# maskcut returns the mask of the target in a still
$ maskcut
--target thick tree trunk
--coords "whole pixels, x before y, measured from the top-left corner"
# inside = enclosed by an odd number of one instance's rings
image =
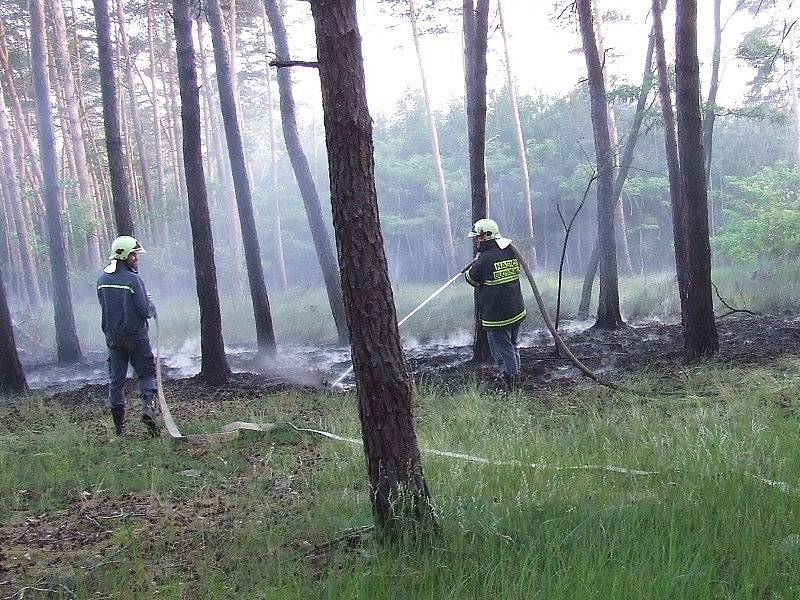
[[[705,169],[707,182],[711,183],[711,172],[713,141],[713,133],[716,116],[716,101],[719,88],[721,55],[721,40],[722,36],[721,13],[721,0],[714,0],[714,48],[712,58],[712,71],[709,92],[705,108],[703,123],[703,145],[705,152]],[[795,48],[792,44],[792,53]]]
[[[665,135],[665,151],[669,178],[675,263],[683,326],[685,331],[686,325],[685,317],[688,313],[689,276],[687,268],[686,234],[685,217],[686,213],[685,200],[681,192],[681,169],[678,153],[675,119],[669,82],[669,74],[665,48],[662,16],[663,8],[661,0],[652,0],[654,20],[653,35],[655,42],[659,95],[662,112],[662,123]]]
[[[206,382],[219,383],[230,377],[230,370],[225,356],[214,252],[214,247],[201,149],[201,129],[199,91],[197,80],[195,53],[192,36],[191,0],[173,0],[173,17],[177,50],[177,58],[183,132],[184,163],[186,176],[195,271],[200,312],[201,336],[201,366],[200,377]]]
[[[278,189],[278,171],[277,146],[272,87],[272,70],[269,64],[271,59],[268,41],[267,42],[270,27],[265,7],[262,1],[261,8],[262,23],[264,30],[265,58],[265,73],[268,133],[269,137],[270,167],[270,177],[271,191],[273,198],[273,208],[275,252],[275,260],[278,272],[278,280],[281,291],[286,291],[288,286],[283,243],[282,220],[280,201],[280,195]]]
[[[149,216],[153,216],[153,204],[150,186],[150,175],[148,166],[147,155],[141,121],[135,84],[133,74],[133,59],[130,52],[124,14],[123,0],[116,0],[115,4],[118,23],[120,53],[124,66],[125,81],[127,92],[133,137],[135,142],[141,179],[141,189],[145,207]]]
[[[116,81],[114,70],[113,50],[111,44],[111,26],[108,11],[108,0],[92,0],[97,32],[98,55],[103,111],[103,118],[115,220],[118,235],[134,235],[134,225],[130,205],[130,190],[126,170],[126,161],[123,150]]]
[[[243,299],[245,294],[244,285],[244,259],[242,247],[241,227],[239,221],[233,181],[230,165],[225,149],[225,134],[219,123],[221,112],[215,100],[209,74],[205,49],[205,39],[202,19],[197,18],[198,32],[198,46],[200,55],[201,73],[203,84],[210,115],[215,158],[217,168],[218,188],[229,214],[227,221],[228,240],[234,262],[236,294],[236,299]]]
[[[2,173],[6,191],[5,196],[8,208],[7,215],[14,225],[14,231],[16,232],[20,255],[20,260],[28,304],[32,310],[38,310],[42,303],[36,273],[31,241],[28,233],[29,227],[25,220],[21,197],[20,185],[14,165],[13,146],[3,94],[0,90],[0,153],[2,157]]]
[[[62,0],[50,0],[55,36],[55,61],[62,85],[64,96],[65,113],[63,116],[70,134],[79,195],[86,204],[94,211],[96,205],[94,195],[83,136],[79,108],[79,102],[72,70],[68,46],[66,24]],[[101,259],[100,239],[96,229],[87,233],[87,245],[90,265],[100,265]]]
[[[250,186],[239,124],[238,108],[235,99],[232,85],[229,58],[229,46],[223,24],[219,0],[208,0],[205,5],[208,22],[211,30],[216,69],[218,87],[238,210],[245,250],[245,259],[252,302],[259,350],[271,354],[275,353],[275,339],[269,303],[264,278],[257,231],[254,216]]]
[[[711,284],[711,254],[708,225],[707,184],[705,176],[700,105],[699,61],[697,51],[697,0],[677,0],[676,17],[676,104],[679,154],[681,174],[681,190],[685,204],[686,251],[689,282],[686,306],[687,314],[683,317],[685,350],[690,360],[716,354],[720,348],[713,310],[713,302]]]
[[[374,173],[372,123],[367,104],[361,47],[354,0],[313,0],[311,4],[315,25],[325,124],[334,222],[352,351],[364,445],[376,529],[381,539],[418,538],[429,532],[435,523],[435,515],[424,476],[412,416],[413,388],[404,360],[380,227]]]
[[[40,153],[44,179],[44,195],[47,213],[49,253],[52,276],[57,353],[59,362],[64,363],[78,362],[82,357],[76,332],[67,264],[65,253],[59,201],[59,188],[55,147],[55,140],[50,99],[50,86],[48,81],[46,64],[47,60],[43,0],[30,0],[31,31],[31,60],[36,110],[36,122]]]
[[[463,0],[463,12],[465,80],[465,98],[467,118],[472,216],[473,223],[488,216],[488,202],[485,154],[486,128],[486,96],[488,25],[489,0],[478,0],[476,9],[473,0]],[[474,293],[475,334],[473,345],[473,360],[482,363],[491,363],[492,359],[485,331],[480,321],[476,289]]]
[[[11,317],[2,273],[0,271],[0,395],[17,394],[25,393],[28,389],[26,378],[18,356]]]
[[[608,111],[606,91],[601,61],[595,38],[591,0],[576,0],[577,8],[585,58],[587,67],[598,178],[597,183],[597,207],[598,237],[600,252],[600,290],[597,317],[594,327],[601,329],[618,329],[624,326],[619,307],[618,277],[614,223],[614,163],[608,124]]]
[[[310,168],[297,131],[297,122],[290,70],[280,67],[277,74],[282,126],[287,151],[303,201],[325,285],[340,344],[346,344],[348,340],[345,311],[337,265],[323,217],[319,198]],[[288,40],[281,10],[276,0],[264,0],[264,5],[269,21],[275,43],[276,55],[279,60],[290,60]]]
[[[642,125],[647,108],[647,102],[653,83],[653,68],[654,38],[651,32],[649,39],[642,82],[635,112],[626,141],[619,169],[617,171],[614,186],[614,199],[615,205],[619,203],[624,186],[632,164]],[[599,264],[599,247],[595,239],[586,268],[578,311],[578,318],[584,319],[588,318],[591,301],[591,295]]]
[[[631,276],[633,272],[627,236],[627,225],[623,205],[619,198],[614,207],[614,220],[620,270],[624,276]],[[610,91],[611,87],[608,72],[608,60],[604,43],[603,27],[600,4],[601,0],[593,0],[592,5],[596,42],[603,70],[603,76],[606,92]],[[620,142],[615,109],[611,103],[607,102],[608,121],[610,140],[614,165],[614,180],[618,177],[620,162]]]
[[[409,12],[417,60],[419,68],[424,102],[426,110],[432,153],[439,191],[439,207],[441,219],[441,225],[442,239],[444,246],[448,276],[453,276],[457,271],[454,246],[447,193],[437,129],[422,56],[417,17],[417,10],[415,0],[409,0]]]
[[[513,71],[511,66],[508,39],[502,5],[502,0],[498,0],[499,25],[503,43],[508,87],[511,105],[512,118],[514,122],[517,159],[521,177],[525,240],[520,247],[525,249],[531,269],[538,270],[538,264],[536,252],[530,180],[524,137],[521,124],[516,88],[513,77]]]

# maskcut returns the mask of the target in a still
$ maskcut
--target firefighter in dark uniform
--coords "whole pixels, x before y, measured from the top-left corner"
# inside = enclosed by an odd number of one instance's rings
[[[511,240],[501,236],[497,223],[490,219],[481,219],[474,224],[470,237],[477,237],[477,259],[465,274],[466,281],[472,286],[477,288],[479,316],[486,332],[491,353],[501,371],[505,389],[512,390],[518,383],[520,372],[520,357],[517,345],[520,326],[526,315],[520,284],[521,267],[511,246]]]
[[[125,435],[125,401],[124,388],[129,363],[133,368],[138,379],[142,408],[142,420],[154,438],[160,433],[156,418],[155,400],[157,392],[155,362],[149,339],[148,328],[148,319],[155,316],[155,308],[138,273],[138,255],[146,252],[134,237],[122,236],[115,239],[112,244],[111,262],[102,272],[97,282],[97,293],[102,311],[102,330],[105,335],[109,353],[109,388],[108,403],[117,435]]]

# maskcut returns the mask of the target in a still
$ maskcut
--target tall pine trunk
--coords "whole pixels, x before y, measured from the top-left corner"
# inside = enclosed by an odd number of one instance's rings
[[[162,243],[166,244],[168,235],[166,201],[166,180],[163,156],[163,146],[161,126],[161,109],[157,91],[157,81],[155,51],[156,24],[153,13],[152,0],[146,0],[149,67],[149,74],[151,82],[151,104],[153,113],[154,133],[153,137],[156,169],[157,197],[154,203],[156,211],[161,214],[158,231]]]
[[[274,249],[276,266],[278,271],[277,277],[281,291],[286,291],[288,286],[283,243],[282,218],[279,192],[278,187],[278,170],[277,147],[272,84],[272,71],[269,63],[271,59],[268,38],[270,27],[265,7],[262,1],[260,5],[262,21],[264,32],[265,68],[265,86],[267,109],[267,118],[269,141],[269,167],[271,191],[273,198],[273,217],[275,225],[274,237],[275,245]]]
[[[12,73],[9,53],[5,31],[2,19],[0,19],[0,70],[3,76],[3,83],[12,112],[18,135],[17,140],[20,145],[20,151],[23,156],[28,156],[30,160],[30,175],[34,184],[32,188],[38,192],[43,184],[43,177],[38,152],[33,142],[26,116],[23,111]]]
[[[601,61],[595,37],[591,0],[577,0],[576,3],[587,70],[597,169],[597,206],[598,240],[600,256],[600,291],[597,316],[594,328],[612,330],[622,328],[624,324],[620,313],[615,232],[614,227],[614,162],[608,123],[608,111],[606,91]]]
[[[321,205],[311,170],[297,131],[297,122],[290,70],[280,67],[277,74],[282,126],[287,151],[303,201],[325,285],[340,344],[346,344],[348,340],[345,311],[337,265],[323,217]],[[282,14],[277,0],[264,0],[264,5],[269,21],[275,43],[276,55],[280,61],[290,61],[288,40]]]
[[[716,116],[716,103],[720,79],[721,49],[722,36],[721,13],[721,0],[714,0],[714,47],[712,57],[712,70],[708,97],[705,107],[703,122],[703,145],[705,153],[705,165],[706,179],[709,185],[711,181],[711,173],[713,142],[713,133]],[[792,53],[794,48],[792,43]]]
[[[0,272],[0,396],[10,394],[22,394],[28,390],[25,374],[18,356],[10,311],[8,305],[6,291],[2,272]]]
[[[627,225],[623,205],[620,198],[614,205],[614,218],[618,255],[618,259],[621,263],[621,271],[626,276],[631,276],[633,271],[627,236]],[[603,75],[606,92],[610,91],[610,78],[608,72],[608,57],[605,49],[602,19],[600,5],[601,0],[593,0],[592,6],[597,47],[603,69]],[[610,140],[614,165],[614,178],[617,179],[620,163],[620,145],[616,114],[613,104],[607,101],[608,120]]]
[[[252,202],[251,192],[239,123],[239,115],[232,84],[229,57],[229,46],[225,32],[219,0],[208,0],[205,6],[207,19],[211,30],[216,69],[217,81],[229,155],[245,253],[246,266],[255,320],[257,339],[259,350],[273,355],[276,349],[274,331],[261,260],[261,256]]]
[[[525,249],[532,270],[538,270],[538,264],[536,252],[531,189],[524,136],[522,129],[518,104],[516,87],[514,82],[509,50],[508,39],[502,5],[502,0],[498,0],[499,25],[503,44],[508,88],[511,106],[511,115],[514,123],[517,161],[520,173],[522,188],[522,204],[524,220],[524,230],[525,238],[524,243],[521,247]]]
[[[206,188],[201,145],[201,127],[199,93],[192,33],[191,0],[173,0],[173,18],[177,51],[178,76],[181,101],[181,112],[183,131],[184,164],[186,176],[197,292],[200,310],[201,360],[200,378],[209,383],[221,383],[229,377],[230,371],[225,355],[214,253],[214,246]]]
[[[665,48],[662,16],[663,8],[661,0],[652,0],[654,20],[653,37],[655,41],[659,96],[661,105],[663,130],[664,128],[665,151],[668,170],[672,217],[672,225],[676,272],[683,328],[687,329],[685,318],[688,314],[689,277],[687,267],[685,214],[686,214],[685,200],[681,192],[681,176],[675,125],[675,119],[669,82],[669,74]]]
[[[123,0],[115,0],[116,13],[118,24],[120,54],[124,65],[125,86],[127,93],[132,132],[135,143],[141,179],[141,189],[145,208],[150,219],[153,214],[153,205],[147,156],[135,84],[133,74],[133,58],[130,52],[124,14]]]
[[[47,213],[49,256],[49,262],[51,266],[57,354],[60,363],[75,363],[82,358],[75,325],[60,210],[58,173],[49,81],[47,74],[47,63],[43,0],[30,0],[31,31],[31,59],[38,140],[44,180],[44,195]]]
[[[614,185],[614,202],[619,203],[623,189],[633,161],[636,146],[638,142],[643,121],[648,108],[647,103],[650,91],[653,85],[653,73],[654,37],[651,31],[647,49],[643,76],[636,108],[625,145],[619,168],[616,174]],[[578,310],[578,318],[584,319],[588,318],[593,287],[599,265],[600,254],[597,240],[595,239],[586,267]]]
[[[463,0],[463,27],[465,78],[465,99],[467,118],[471,200],[473,223],[488,216],[488,201],[485,153],[486,139],[486,95],[488,27],[489,0],[478,0],[477,8],[472,0]],[[475,332],[473,346],[473,358],[476,362],[487,363],[492,361],[486,334],[479,317],[478,297],[475,289],[474,296]]]
[[[14,166],[13,145],[3,94],[0,90],[0,155],[2,155],[2,177],[5,183],[7,216],[13,223],[18,243],[22,273],[28,304],[32,310],[38,310],[42,304],[36,272],[28,226],[26,222],[21,196],[21,191],[18,177]]]
[[[120,126],[120,119],[116,79],[114,69],[114,59],[111,41],[111,26],[108,11],[108,0],[93,0],[97,38],[103,117],[108,165],[110,175],[114,215],[118,235],[134,235],[134,225],[130,205],[130,191],[126,169],[126,163]]]
[[[82,200],[94,211],[95,204],[94,191],[90,174],[82,130],[79,109],[79,102],[72,69],[68,46],[66,24],[62,0],[50,0],[54,28],[55,62],[63,87],[65,112],[63,118],[71,135],[72,151],[79,194]],[[101,262],[101,254],[100,239],[96,229],[87,233],[87,244],[90,264],[97,265]]]
[[[409,0],[409,12],[415,49],[419,70],[428,125],[432,153],[439,191],[439,209],[441,221],[441,232],[445,253],[448,276],[451,276],[457,272],[455,253],[447,192],[436,123],[422,56],[417,11],[415,0]]]
[[[711,284],[711,254],[708,225],[707,184],[705,176],[700,105],[699,61],[697,51],[697,0],[677,0],[675,41],[676,45],[676,102],[678,141],[681,177],[681,192],[684,198],[687,260],[689,282],[686,306],[687,314],[683,317],[685,350],[690,360],[716,354],[720,348],[713,310],[713,302]]]
[[[355,0],[313,0],[311,5],[315,26],[325,125],[334,223],[351,346],[374,519],[379,538],[393,540],[424,537],[435,523],[434,511],[423,471],[412,417],[413,387],[404,360],[380,227],[374,173],[372,123],[367,104],[360,36],[357,23]]]

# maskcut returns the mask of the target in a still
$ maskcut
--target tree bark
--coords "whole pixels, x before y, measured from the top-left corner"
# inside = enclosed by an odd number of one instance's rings
[[[404,360],[380,227],[374,172],[372,123],[367,104],[360,36],[357,24],[355,0],[313,0],[311,5],[315,26],[325,125],[334,223],[351,344],[364,446],[376,529],[380,539],[419,538],[430,532],[435,522],[434,510],[424,476],[412,416],[413,388]]]
[[[275,252],[275,260],[278,272],[278,280],[281,291],[286,291],[288,286],[283,243],[282,220],[280,201],[280,195],[278,189],[278,174],[277,145],[275,123],[273,107],[272,78],[272,72],[269,64],[271,59],[268,41],[267,42],[270,27],[265,7],[262,1],[261,6],[262,23],[264,28],[265,60],[265,87],[267,107],[267,118],[269,141],[271,190],[273,197],[273,208]]]
[[[261,261],[261,256],[252,203],[251,193],[239,124],[238,110],[231,81],[229,54],[229,46],[224,28],[219,0],[208,0],[205,6],[207,19],[211,30],[216,69],[217,81],[237,204],[245,252],[245,259],[252,302],[259,350],[268,354],[274,354],[276,349],[274,332]]]
[[[183,131],[184,165],[186,176],[197,293],[200,310],[201,340],[201,365],[200,378],[207,382],[217,384],[226,380],[231,374],[225,355],[214,253],[214,246],[202,158],[200,104],[195,55],[192,37],[192,18],[190,14],[190,0],[173,0],[173,18],[177,51],[178,76],[181,101],[181,112]]]
[[[114,70],[114,62],[111,41],[111,28],[108,10],[108,0],[92,0],[97,32],[98,53],[104,125],[108,164],[111,182],[113,206],[118,235],[134,235],[134,225],[130,205],[130,190],[126,170],[126,160],[123,151],[116,80]]]
[[[210,116],[218,181],[222,199],[229,213],[227,221],[228,239],[234,263],[235,274],[236,298],[243,299],[245,291],[243,284],[245,278],[243,267],[244,259],[242,247],[241,228],[239,221],[235,194],[230,164],[225,151],[225,133],[219,125],[219,117],[222,113],[214,100],[213,90],[209,76],[205,48],[205,39],[202,21],[198,16],[197,22],[198,30],[198,45],[200,56],[201,74]]]
[[[184,166],[183,147],[180,141],[181,137],[180,128],[180,112],[177,104],[176,97],[175,83],[177,78],[173,70],[171,61],[167,59],[163,77],[167,81],[166,90],[169,109],[167,112],[170,130],[175,149],[175,161],[177,170],[178,194],[180,198],[187,198],[187,185]],[[171,43],[169,21],[165,21],[165,38],[169,46]]]
[[[297,120],[290,71],[284,67],[277,71],[277,77],[283,135],[289,157],[303,201],[325,285],[339,341],[342,345],[348,342],[345,308],[342,296],[341,283],[337,270],[337,265],[323,217],[319,198],[311,171],[297,131]],[[281,10],[276,0],[264,0],[264,5],[273,35],[277,57],[281,60],[290,60],[288,40]]]
[[[33,142],[27,120],[23,112],[12,74],[3,20],[0,18],[0,69],[3,74],[3,81],[18,133],[18,142],[21,146],[21,153],[30,157],[31,176],[34,182],[33,188],[38,193],[43,183],[43,177],[37,150]]]
[[[711,284],[711,255],[708,224],[707,185],[705,176],[700,104],[699,62],[697,52],[697,0],[677,0],[676,17],[676,104],[679,154],[681,174],[681,188],[686,210],[685,216],[687,263],[689,281],[684,333],[685,349],[688,358],[695,359],[716,354],[720,348],[713,310],[713,302]]]
[[[47,213],[49,253],[52,277],[57,353],[59,363],[69,363],[78,362],[82,357],[76,332],[67,264],[65,253],[59,201],[59,188],[55,147],[55,139],[50,98],[50,86],[48,81],[46,64],[47,60],[43,0],[30,0],[31,31],[31,60],[36,110],[36,122],[42,168],[44,179],[44,195]]]
[[[150,176],[144,139],[133,73],[133,58],[130,53],[124,15],[123,0],[116,0],[115,5],[118,25],[120,52],[124,67],[125,82],[127,90],[132,133],[135,142],[141,179],[142,194],[147,212],[149,216],[153,216],[153,204],[150,186]]]
[[[790,26],[787,35],[789,64],[790,86],[794,121],[793,126],[795,138],[795,165],[800,169],[800,87],[798,83],[795,38],[794,28],[796,25]],[[789,0],[787,8],[787,22],[791,24],[795,23],[793,0]]]
[[[94,216],[96,205],[83,137],[79,109],[79,103],[69,54],[66,25],[62,0],[50,0],[55,37],[55,62],[63,88],[65,112],[63,116],[70,134],[79,194],[82,200],[91,208]],[[87,245],[90,265],[100,265],[101,259],[100,237],[95,229],[87,234]]]
[[[652,0],[654,20],[653,35],[655,41],[659,94],[662,112],[662,122],[664,130],[665,149],[669,180],[675,262],[683,328],[687,329],[685,318],[688,314],[689,278],[687,267],[686,234],[685,218],[686,212],[685,199],[681,191],[681,168],[678,153],[675,119],[669,83],[669,75],[666,57],[662,17],[663,8],[661,0]]]
[[[146,0],[149,65],[149,74],[151,82],[151,103],[153,112],[154,132],[154,146],[156,167],[157,197],[156,208],[161,214],[159,221],[159,235],[163,243],[167,241],[168,231],[166,216],[166,180],[163,156],[163,147],[161,127],[161,115],[160,104],[156,87],[158,79],[156,72],[155,45],[156,25],[153,13],[152,0]]]
[[[426,110],[432,153],[439,191],[439,205],[441,220],[442,239],[444,246],[448,276],[452,277],[457,271],[454,246],[448,200],[438,135],[432,103],[430,96],[427,77],[425,72],[421,48],[417,17],[417,10],[415,0],[409,0],[409,12],[413,38],[420,75],[424,102]]]
[[[531,190],[525,143],[519,112],[516,88],[513,77],[513,71],[511,66],[508,39],[502,5],[502,0],[498,0],[498,7],[500,31],[503,42],[508,87],[511,105],[511,111],[514,124],[518,167],[519,165],[522,186],[525,241],[520,247],[527,249],[526,253],[532,270],[538,270],[538,264],[536,252]]]
[[[24,371],[18,356],[10,311],[8,304],[2,271],[0,274],[0,395],[27,393],[28,387]]]
[[[705,150],[705,165],[706,179],[710,184],[713,144],[713,132],[716,116],[716,102],[719,86],[720,74],[722,29],[721,22],[721,0],[714,0],[714,48],[712,58],[712,69],[710,85],[703,122],[703,146]],[[792,44],[792,53],[795,48]]]
[[[614,185],[614,200],[615,204],[619,203],[624,186],[632,164],[642,125],[647,108],[647,101],[653,85],[653,71],[652,67],[654,50],[654,37],[652,31],[649,39],[642,82],[635,112],[626,141],[619,169],[617,170]],[[599,246],[595,238],[586,268],[578,311],[578,318],[583,319],[588,318],[591,301],[591,295],[599,264]]]
[[[37,280],[35,264],[32,252],[32,245],[28,233],[29,229],[25,220],[21,197],[21,191],[14,164],[13,145],[2,91],[0,91],[0,155],[2,155],[2,173],[6,191],[5,196],[8,208],[7,215],[9,219],[13,223],[17,238],[20,255],[20,260],[28,304],[32,310],[37,310],[41,307],[42,301]]]
[[[467,118],[472,218],[473,223],[488,216],[488,202],[485,154],[486,136],[486,95],[488,28],[489,0],[478,0],[477,8],[472,0],[464,0],[463,5],[464,51],[465,75],[465,98]],[[485,331],[480,320],[476,289],[474,293],[475,332],[473,346],[473,360],[480,363],[491,363],[492,359]]]
[[[614,220],[614,162],[609,131],[607,98],[602,66],[595,38],[591,0],[576,0],[585,59],[587,67],[598,178],[597,187],[597,205],[598,239],[600,251],[600,291],[595,328],[613,330],[625,327],[620,313]]]

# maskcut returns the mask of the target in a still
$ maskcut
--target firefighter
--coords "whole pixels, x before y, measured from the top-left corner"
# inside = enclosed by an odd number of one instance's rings
[[[137,376],[142,404],[142,419],[152,437],[158,437],[159,428],[156,418],[155,400],[157,392],[155,362],[148,334],[148,319],[157,314],[138,272],[139,255],[146,252],[134,236],[120,236],[112,242],[110,263],[102,272],[97,282],[97,293],[102,311],[102,330],[105,335],[108,348],[109,382],[108,402],[117,436],[125,436],[125,401],[124,388],[129,363],[133,368]]]
[[[477,258],[465,275],[466,281],[477,289],[479,317],[486,332],[491,354],[501,371],[505,389],[509,391],[517,386],[520,374],[520,357],[517,345],[520,326],[527,315],[519,281],[521,268],[509,239],[502,237],[497,223],[489,218],[476,221],[469,236],[477,239]]]

